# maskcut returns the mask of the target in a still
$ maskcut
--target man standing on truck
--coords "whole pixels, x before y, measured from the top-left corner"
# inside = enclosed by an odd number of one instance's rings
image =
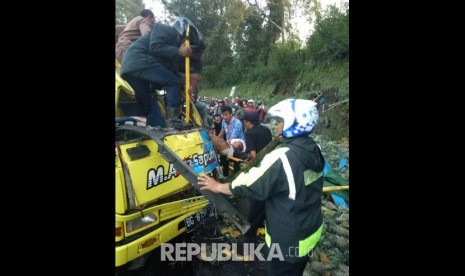
[[[115,46],[115,56],[120,64],[124,55],[126,51],[132,43],[140,37],[148,33],[149,33],[155,22],[155,18],[153,12],[147,9],[143,9],[138,16],[131,20],[125,27],[123,31],[119,34],[117,42]]]
[[[166,101],[167,111],[166,126],[182,130],[188,129],[191,127],[179,118],[181,103],[180,97],[181,89],[181,78],[179,72],[179,58],[190,57],[193,52],[192,48],[200,45],[200,33],[193,23],[189,20],[180,16],[171,25],[166,25],[159,23],[154,25],[150,33],[141,37],[133,43],[124,56],[122,61],[120,73],[122,78],[126,80],[134,89],[140,115],[148,117],[147,126],[155,126],[148,120],[157,112],[156,105],[152,105],[150,83],[166,87]],[[182,43],[184,38],[186,38],[186,32],[189,25],[189,36],[191,47],[187,47]]]
[[[301,99],[288,99],[282,101],[270,108],[268,113],[279,122],[276,129],[282,140],[282,145],[269,153],[264,157],[258,167],[251,168],[249,172],[242,172],[233,182],[222,184],[207,176],[198,176],[198,183],[202,189],[227,195],[246,196],[259,200],[265,200],[266,216],[265,238],[267,246],[271,249],[271,244],[277,244],[283,254],[284,262],[273,258],[267,262],[267,275],[302,275],[309,258],[309,254],[320,238],[323,225],[321,206],[321,199],[322,195],[324,159],[318,146],[310,135],[317,123],[318,113],[315,102]]]

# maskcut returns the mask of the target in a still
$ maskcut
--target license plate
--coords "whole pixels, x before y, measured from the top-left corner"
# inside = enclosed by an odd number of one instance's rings
[[[200,211],[197,213],[189,216],[184,219],[185,224],[187,233],[189,233],[197,228],[201,223],[204,219],[212,215],[211,207],[212,206],[208,205],[207,206],[204,210]]]

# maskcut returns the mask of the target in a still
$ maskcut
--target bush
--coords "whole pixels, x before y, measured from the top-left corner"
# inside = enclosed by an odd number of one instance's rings
[[[268,62],[269,73],[269,77],[276,82],[286,83],[289,84],[293,82],[299,74],[303,66],[303,56],[299,48],[301,46],[293,40],[282,43],[278,43],[271,51]]]
[[[339,11],[335,6],[330,6],[326,14],[322,19],[318,18],[315,25],[315,30],[309,38],[307,42],[307,51],[310,59],[318,63],[328,64],[334,62],[341,61],[349,59],[349,11],[348,9],[344,12]]]

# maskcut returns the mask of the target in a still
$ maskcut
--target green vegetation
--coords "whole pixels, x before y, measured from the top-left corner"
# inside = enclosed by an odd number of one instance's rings
[[[242,98],[251,98],[264,101],[265,105],[269,107],[285,98],[305,98],[317,101],[320,106],[320,123],[316,132],[336,141],[348,136],[349,102],[349,9],[347,1],[341,11],[332,5],[323,11],[318,0],[267,0],[265,7],[255,6],[256,1],[226,0],[217,1],[205,0],[162,0],[166,8],[172,15],[188,17],[199,29],[207,46],[203,59],[203,79],[199,95],[220,98],[230,95],[232,85],[237,87],[236,95]],[[294,11],[297,2],[306,11],[307,20],[314,22],[314,31],[304,44],[299,41],[290,24],[289,17]],[[127,2],[132,0],[116,0],[122,2]],[[117,8],[117,13],[124,13]]]
[[[140,11],[144,9],[144,5],[141,0],[115,0],[115,24],[118,25],[122,25],[127,24],[130,20],[139,15]]]
[[[238,96],[242,98],[251,98],[257,100],[263,100],[268,108],[284,98],[296,98],[315,99],[326,109],[320,108],[320,124],[316,132],[331,139],[338,140],[348,136],[349,126],[349,36],[348,29],[349,9],[343,12],[331,5],[322,16],[317,18],[314,31],[307,41],[305,47],[301,47],[300,43],[295,39],[291,38],[284,42],[277,42],[271,45],[268,54],[263,51],[251,54],[252,48],[247,51],[236,61],[237,67],[225,67],[220,75],[214,65],[206,65],[204,72],[205,79],[204,86],[201,90],[201,95],[220,98],[230,95],[231,87],[236,86]],[[263,57],[267,56],[266,60],[252,57]]]

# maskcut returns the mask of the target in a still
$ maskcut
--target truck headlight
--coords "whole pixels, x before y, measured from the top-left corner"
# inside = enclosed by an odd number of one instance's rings
[[[156,222],[157,219],[155,215],[150,213],[143,216],[126,222],[126,226],[127,232],[132,232],[136,230]]]

